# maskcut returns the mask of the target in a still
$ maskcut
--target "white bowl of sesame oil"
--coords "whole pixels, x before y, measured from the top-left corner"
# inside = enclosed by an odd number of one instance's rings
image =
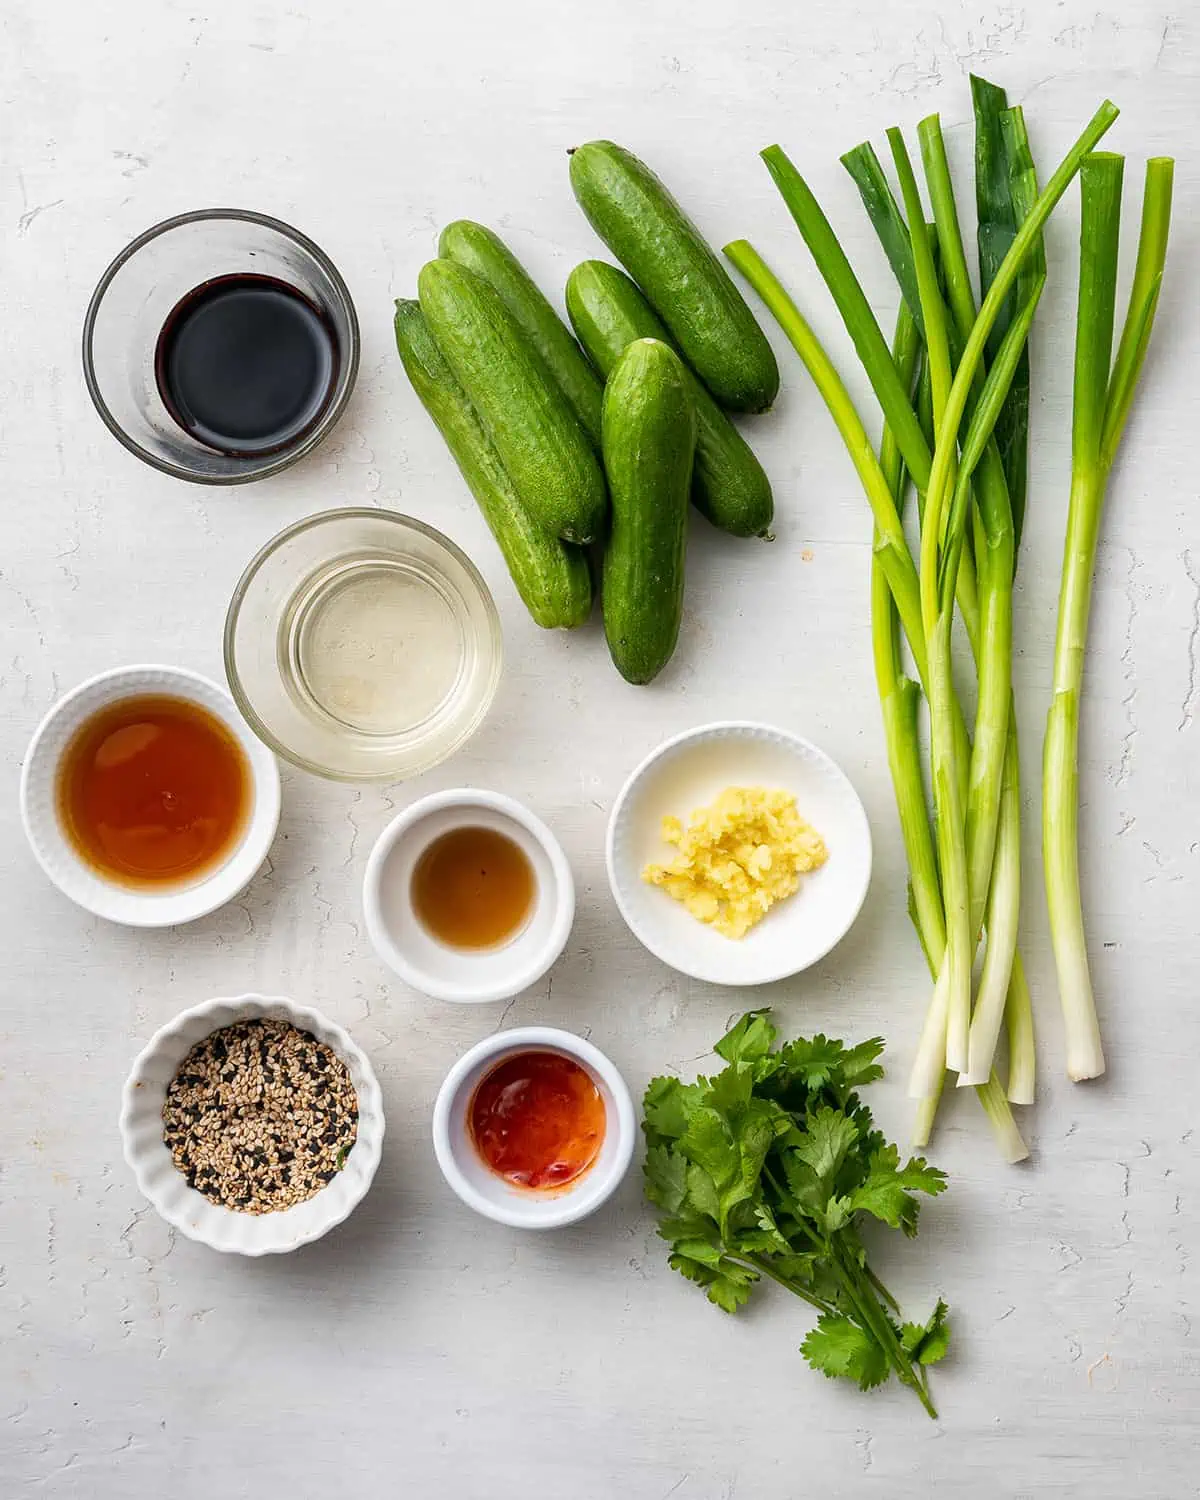
[[[148,1202],[179,1232],[216,1250],[252,1256],[286,1252],[317,1239],[344,1220],[367,1193],[379,1164],[384,1128],[380,1090],[369,1060],[344,1030],[318,1012],[279,997],[244,996],[211,1000],[186,1010],[154,1035],[135,1061],[124,1088],[120,1124],[125,1158]]]

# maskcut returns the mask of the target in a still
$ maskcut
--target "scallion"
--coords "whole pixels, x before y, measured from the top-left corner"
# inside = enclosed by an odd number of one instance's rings
[[[1055,648],[1053,690],[1044,744],[1043,787],[1043,849],[1050,925],[1065,1025],[1068,1076],[1077,1081],[1102,1075],[1105,1063],[1088,962],[1080,889],[1078,851],[1078,746],[1081,692],[1093,577],[1107,483],[1149,344],[1164,270],[1172,198],[1173,160],[1159,157],[1147,162],[1139,243],[1132,290],[1116,357],[1112,358],[1123,168],[1123,157],[1097,152],[1083,163],[1081,246],[1075,360],[1071,482]]]

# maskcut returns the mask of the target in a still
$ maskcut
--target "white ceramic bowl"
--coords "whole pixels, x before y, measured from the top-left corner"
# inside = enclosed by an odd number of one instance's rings
[[[849,929],[861,909],[869,885],[872,857],[871,835],[864,808],[848,778],[829,757],[805,739],[768,725],[745,722],[720,722],[693,729],[663,743],[633,771],[614,805],[608,828],[607,865],[613,896],[631,931],[648,950],[681,973],[716,984],[739,986],[772,982],[807,969],[830,951]],[[778,904],[741,940],[731,940],[691,916],[680,903],[641,879],[647,863],[668,861],[675,852],[661,837],[662,816],[673,813],[686,824],[692,811],[709,804],[728,786],[760,786],[792,792],[800,813],[822,836],[830,853],[825,866],[803,877],[798,892]]]
[[[543,1230],[572,1224],[592,1213],[615,1192],[631,1164],[636,1136],[636,1120],[629,1090],[614,1064],[592,1044],[568,1032],[554,1028],[528,1027],[493,1034],[470,1049],[450,1070],[437,1096],[433,1120],[433,1142],[438,1163],[447,1181],[463,1202],[484,1216],[511,1227]],[[522,1190],[491,1171],[480,1158],[471,1139],[467,1116],[471,1100],[482,1078],[508,1056],[527,1051],[552,1051],[572,1058],[589,1072],[606,1106],[606,1134],[600,1153],[588,1171],[553,1194]]]
[[[543,821],[513,799],[497,792],[456,788],[422,798],[396,816],[380,836],[367,862],[363,896],[366,927],[381,959],[413,988],[431,997],[459,1003],[482,1003],[510,998],[537,982],[562,953],[574,919],[575,896],[572,872],[560,844]],[[414,909],[411,892],[413,872],[423,852],[434,840],[454,828],[469,826],[491,828],[511,838],[526,853],[534,871],[536,890],[533,913],[521,931],[508,943],[491,949],[463,950],[442,943],[423,926]]]
[[[384,1128],[380,1090],[369,1060],[344,1030],[318,1012],[282,998],[249,994],[234,998],[213,999],[186,1010],[158,1031],[136,1059],[123,1090],[120,1124],[124,1155],[142,1192],[162,1218],[187,1237],[224,1252],[255,1256],[286,1252],[317,1239],[344,1220],[367,1193],[379,1164]],[[245,1020],[265,1017],[285,1021],[310,1032],[334,1051],[346,1065],[357,1096],[359,1113],[356,1142],[340,1172],[316,1195],[283,1211],[258,1215],[243,1213],[215,1204],[187,1185],[163,1140],[162,1112],[167,1088],[190,1048],[215,1030]]]
[[[102,918],[129,926],[163,927],[192,921],[227,903],[247,885],[263,863],[276,834],[280,812],[280,779],[276,759],[242,720],[230,696],[212,680],[183,668],[155,665],[137,665],[113,669],[94,676],[69,692],[51,708],[35,732],[21,769],[20,798],[24,828],[35,856],[50,880],[75,903]],[[80,726],[100,709],[115,701],[139,695],[166,695],[194,702],[216,717],[237,740],[251,770],[253,800],[240,841],[224,863],[189,883],[157,889],[127,886],[106,878],[82,860],[64,831],[57,808],[57,776],[62,755]]]

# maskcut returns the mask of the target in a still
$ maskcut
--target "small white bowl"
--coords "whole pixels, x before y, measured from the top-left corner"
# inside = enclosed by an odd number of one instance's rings
[[[540,1230],[562,1227],[590,1215],[615,1192],[631,1164],[637,1131],[633,1104],[625,1081],[611,1061],[592,1044],[568,1032],[554,1028],[530,1027],[495,1033],[468,1050],[449,1071],[436,1099],[433,1120],[433,1141],[437,1161],[448,1183],[463,1202],[482,1215],[510,1227]],[[523,1190],[494,1173],[481,1160],[471,1138],[467,1115],[473,1095],[483,1077],[508,1056],[529,1051],[549,1051],[572,1058],[589,1072],[603,1100],[606,1114],[605,1138],[598,1157],[583,1175],[552,1194]]]
[[[254,1256],[287,1252],[318,1238],[343,1221],[365,1196],[380,1161],[384,1124],[380,1090],[369,1060],[344,1030],[318,1012],[282,998],[249,994],[238,997],[213,999],[186,1010],[158,1031],[136,1059],[124,1088],[119,1122],[125,1160],[133,1170],[139,1189],[165,1221],[187,1237],[222,1252]],[[176,1167],[163,1138],[162,1114],[167,1088],[190,1049],[215,1030],[256,1017],[286,1021],[309,1032],[332,1049],[346,1065],[357,1096],[359,1114],[356,1140],[341,1171],[314,1196],[283,1211],[254,1215],[215,1204],[191,1187]]]
[[[107,920],[135,927],[164,927],[194,921],[228,902],[248,884],[263,863],[276,834],[280,813],[280,779],[276,759],[242,720],[231,697],[211,679],[182,668],[158,665],[133,665],[110,670],[90,678],[66,694],[50,709],[33,735],[22,769],[20,787],[22,819],[33,852],[49,879],[77,905]],[[106,878],[83,860],[63,830],[57,807],[57,778],[62,755],[83,723],[112,702],[141,695],[161,695],[189,700],[213,714],[237,740],[251,771],[253,802],[240,840],[224,863],[188,883],[162,888],[128,886]]]
[[[574,882],[568,861],[557,839],[540,819],[512,798],[490,791],[454,788],[422,798],[396,816],[379,837],[368,860],[363,893],[366,928],[379,955],[408,984],[427,996],[458,1003],[483,1003],[510,998],[537,982],[561,955],[573,923],[575,907]],[[466,826],[492,828],[513,840],[525,853],[533,867],[536,889],[533,910],[523,929],[503,946],[477,950],[458,949],[440,942],[423,925],[414,911],[411,891],[413,872],[423,852],[436,839],[452,829]]]
[[[828,756],[804,739],[771,726],[746,722],[720,722],[690,730],[663,743],[634,770],[617,798],[609,822],[606,851],[609,880],[615,900],[630,930],[649,951],[683,974],[716,984],[742,986],[773,982],[804,970],[826,955],[847,932],[860,911],[868,889],[872,859],[871,835],[865,811],[849,779]],[[671,813],[686,823],[692,811],[709,804],[729,786],[763,786],[792,792],[801,815],[825,840],[829,857],[824,867],[802,877],[800,890],[774,907],[743,939],[733,941],[690,915],[681,904],[640,878],[646,864],[669,860],[676,852],[661,837],[661,819]]]

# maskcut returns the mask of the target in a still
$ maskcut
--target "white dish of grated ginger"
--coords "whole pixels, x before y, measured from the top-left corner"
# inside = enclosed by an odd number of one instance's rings
[[[800,737],[761,723],[725,722],[699,727],[665,742],[634,770],[615,803],[608,829],[607,858],[612,893],[630,929],[649,951],[682,973],[709,982],[736,986],[767,983],[800,972],[823,958],[850,928],[865,899],[871,871],[871,837],[865,811],[849,779],[824,752]]]

